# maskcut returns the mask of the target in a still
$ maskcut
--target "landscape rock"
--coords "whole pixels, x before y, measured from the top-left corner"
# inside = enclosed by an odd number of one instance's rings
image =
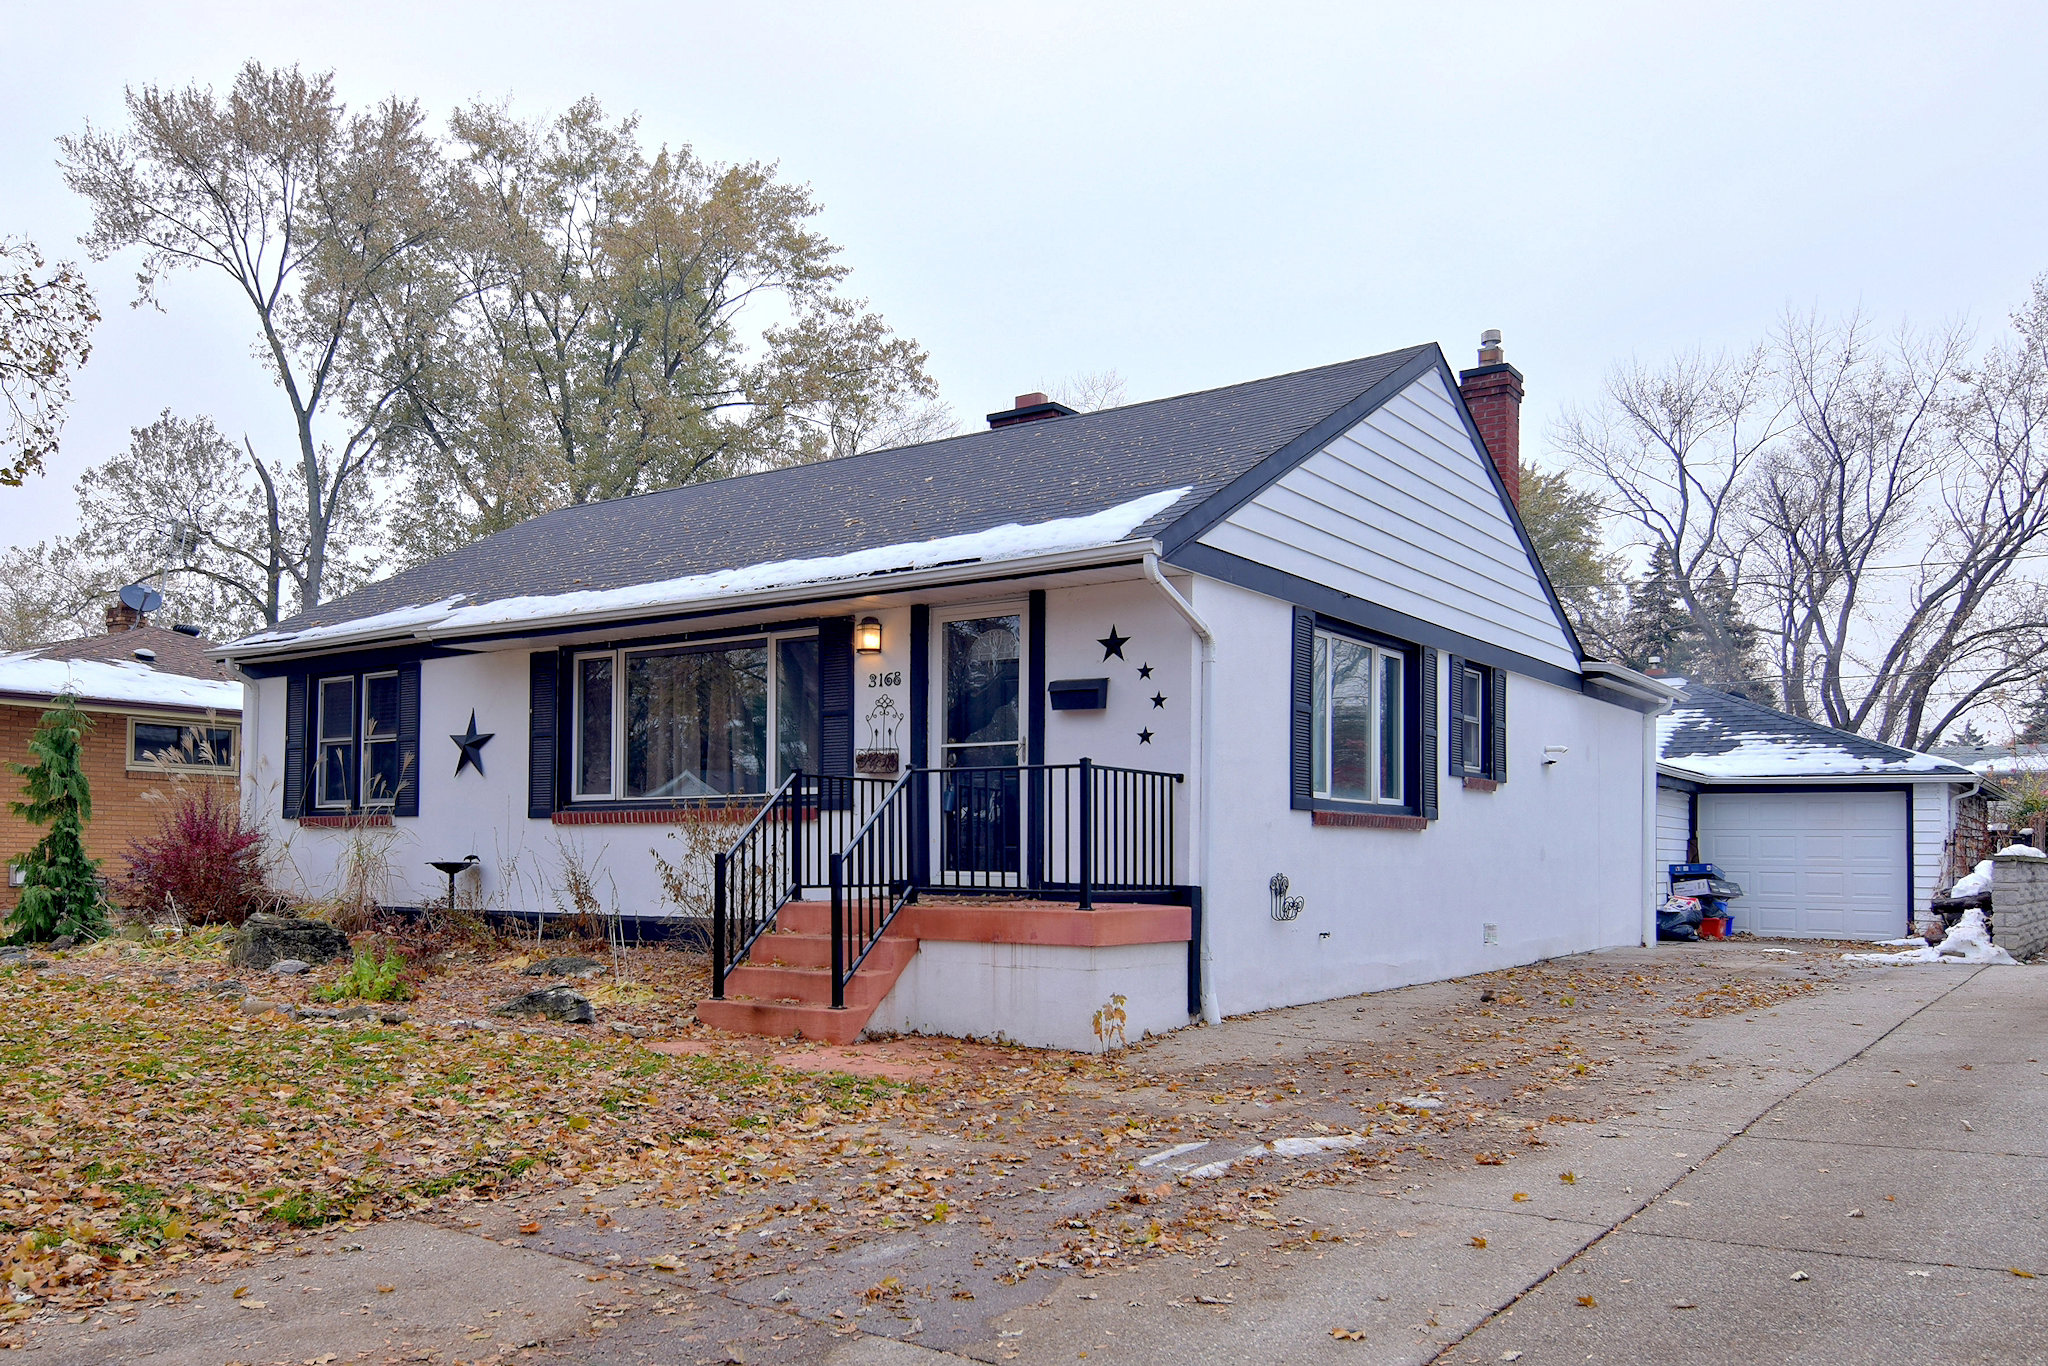
[[[288,958],[271,963],[266,971],[273,975],[297,975],[310,971],[311,965],[302,959]]]
[[[253,996],[242,999],[239,1008],[242,1015],[257,1016],[272,1012],[289,1013],[291,1008],[278,1002],[269,1001]]]
[[[594,1008],[586,997],[568,987],[554,986],[526,993],[496,1006],[492,1013],[502,1016],[534,1016],[568,1023],[591,1024],[596,1020]]]
[[[583,956],[565,956],[539,960],[521,969],[521,975],[533,977],[558,977],[588,979],[600,975],[604,970],[604,964],[597,960]]]
[[[60,952],[68,950],[78,943],[76,935],[66,934],[58,936],[49,942],[48,949],[53,952]]]
[[[222,995],[240,996],[246,994],[246,990],[242,983],[232,978],[205,983],[202,989]]]
[[[344,1021],[358,1021],[370,1019],[373,1013],[370,1007],[360,1004],[340,1009],[335,1018]]]
[[[308,918],[259,912],[251,915],[235,937],[229,960],[240,966],[265,970],[281,960],[297,960],[310,965],[322,964],[349,950],[347,936],[330,924]]]

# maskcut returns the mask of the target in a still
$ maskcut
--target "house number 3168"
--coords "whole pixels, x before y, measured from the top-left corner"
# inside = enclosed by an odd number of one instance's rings
[[[899,671],[871,672],[867,678],[867,686],[871,688],[879,688],[900,686],[903,682],[903,672]]]

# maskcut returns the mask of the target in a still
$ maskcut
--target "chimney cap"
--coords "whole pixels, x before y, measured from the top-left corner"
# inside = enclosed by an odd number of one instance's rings
[[[990,429],[995,429],[1043,419],[1078,415],[1074,408],[1050,399],[1042,391],[1016,395],[1016,406],[1009,410],[986,414]]]
[[[1499,346],[1502,342],[1502,331],[1497,328],[1489,328],[1482,331],[1480,339],[1481,346]]]

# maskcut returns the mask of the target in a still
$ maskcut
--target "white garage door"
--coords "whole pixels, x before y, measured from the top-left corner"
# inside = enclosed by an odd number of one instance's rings
[[[1699,837],[1701,857],[1744,886],[1746,895],[1732,907],[1738,929],[1763,935],[1874,940],[1903,936],[1909,923],[1908,800],[1906,793],[1843,791],[1830,793],[1706,793],[1699,798]]]

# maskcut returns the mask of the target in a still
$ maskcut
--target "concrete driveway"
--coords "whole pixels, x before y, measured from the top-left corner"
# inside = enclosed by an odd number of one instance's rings
[[[1119,1197],[1121,1175],[1017,1186],[997,1207],[1018,1230],[990,1242],[972,1224],[932,1224],[851,1246],[789,1275],[722,1280],[701,1271],[654,1272],[646,1257],[683,1244],[674,1214],[615,1191],[601,1225],[542,1207],[558,1193],[477,1212],[463,1227],[380,1223],[355,1236],[321,1235],[233,1273],[200,1277],[138,1314],[80,1316],[30,1343],[43,1362],[216,1366],[223,1362],[565,1361],[930,1366],[967,1360],[1028,1363],[1449,1363],[2032,1362],[2048,1356],[2048,969],[1843,968],[1828,945],[1614,951],[1559,963],[1566,977],[1596,959],[1621,978],[1653,962],[1731,963],[1735,954],[1826,985],[1778,1006],[1609,1032],[1617,1057],[1596,1071],[1601,1103],[1552,1117],[1504,1166],[1414,1161],[1375,1178],[1282,1184],[1265,1227],[1236,1226],[1197,1253],[1150,1257],[1126,1268],[997,1276],[1010,1257],[1057,1250],[1066,1219]],[[1257,1016],[1171,1036],[1146,1055],[1160,1073],[1201,1078],[1247,1060],[1296,1058],[1305,1092],[1345,1085],[1346,1048],[1409,1049],[1472,984],[1448,983]],[[863,1312],[859,1290],[886,1273],[942,1288],[899,1314]],[[1272,1121],[1246,1116],[1238,1143],[1302,1132],[1311,1111]],[[1519,1105],[1539,1116],[1572,1100],[1540,1087]],[[509,1238],[527,1218],[550,1226],[540,1239]]]
[[[1716,1363],[2041,1362],[2048,1359],[2048,1028],[2048,972],[2038,968],[1947,969],[1877,968],[1853,988],[1702,1026],[1693,1042],[1708,1079],[1662,1088],[1636,1118],[1583,1129],[1515,1169],[1478,1168],[1403,1194],[1340,1188],[1290,1197],[1282,1214],[1334,1226],[1345,1241],[1316,1252],[1215,1259],[1210,1266],[1155,1264],[1118,1278],[1072,1279],[1038,1306],[1008,1315],[1003,1358],[1026,1362],[1205,1363],[1217,1362]],[[850,1345],[835,1363],[912,1361]]]

